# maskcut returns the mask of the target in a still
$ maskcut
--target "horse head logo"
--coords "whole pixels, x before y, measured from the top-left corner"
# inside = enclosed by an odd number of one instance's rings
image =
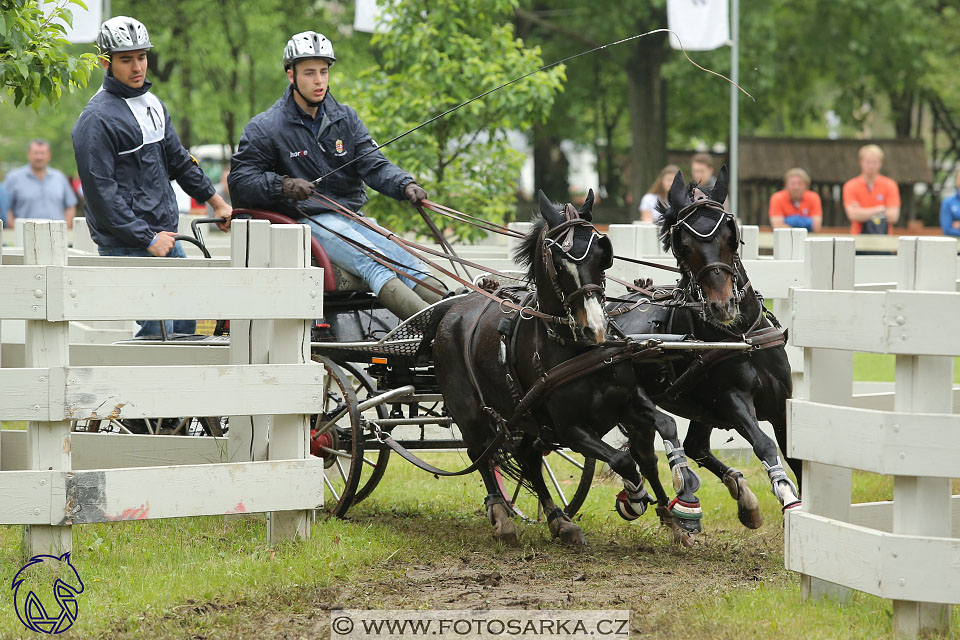
[[[70,628],[76,620],[78,612],[77,596],[83,591],[84,586],[76,569],[70,562],[70,552],[60,556],[44,555],[33,556],[16,574],[12,582],[16,612],[21,622],[29,629],[36,632],[48,634],[58,634]]]

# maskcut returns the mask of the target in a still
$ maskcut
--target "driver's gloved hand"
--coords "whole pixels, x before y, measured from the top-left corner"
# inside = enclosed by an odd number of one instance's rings
[[[299,201],[307,200],[313,194],[313,184],[306,180],[299,178],[284,177],[282,180],[282,193],[284,197]]]

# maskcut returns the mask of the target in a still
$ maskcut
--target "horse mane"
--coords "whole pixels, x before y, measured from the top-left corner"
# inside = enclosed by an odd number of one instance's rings
[[[527,268],[526,279],[531,283],[535,281],[535,268],[539,247],[539,237],[547,222],[539,213],[535,213],[531,218],[532,228],[521,241],[513,253],[514,260],[520,265]]]

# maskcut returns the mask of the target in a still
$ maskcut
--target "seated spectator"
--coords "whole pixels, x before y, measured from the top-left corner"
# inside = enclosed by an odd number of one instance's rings
[[[859,161],[861,168],[861,174],[845,183],[842,191],[843,203],[846,214],[851,223],[850,234],[891,234],[893,226],[899,218],[901,204],[898,185],[894,180],[879,173],[883,163],[884,153],[880,147],[870,143],[859,150]]]
[[[646,194],[642,197],[639,208],[641,216],[640,218],[641,222],[658,222],[660,218],[661,214],[657,207],[658,202],[666,205],[667,198],[667,194],[676,174],[679,169],[676,165],[671,164],[664,167],[661,171],[658,177]]]
[[[942,202],[940,212],[940,223],[943,234],[949,236],[960,237],[960,171],[958,171],[955,180],[958,190],[951,196]]]
[[[771,225],[774,229],[781,228],[804,228],[811,232],[819,232],[822,224],[822,211],[821,200],[818,194],[808,189],[811,181],[806,171],[801,168],[793,168],[784,173],[784,189],[772,195],[769,204],[769,216]]]

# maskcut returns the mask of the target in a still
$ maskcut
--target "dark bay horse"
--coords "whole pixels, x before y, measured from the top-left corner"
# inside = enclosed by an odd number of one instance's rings
[[[485,505],[497,539],[516,543],[517,533],[493,470],[493,462],[517,476],[538,495],[552,534],[567,543],[584,544],[583,533],[552,500],[543,479],[542,455],[561,446],[605,462],[624,479],[625,490],[617,506],[640,515],[653,501],[642,486],[646,477],[656,497],[657,512],[679,542],[690,543],[690,534],[700,531],[700,507],[695,494],[700,481],[682,456],[669,457],[678,496],[668,507],[667,496],[658,477],[654,437],[656,431],[676,449],[680,448],[674,419],[659,411],[643,392],[630,359],[616,359],[623,349],[598,346],[606,339],[607,319],[603,309],[604,271],[612,264],[612,246],[592,224],[592,190],[581,210],[554,205],[540,191],[540,215],[514,255],[528,269],[528,280],[536,285],[535,292],[519,291],[514,294],[524,307],[548,315],[547,319],[502,310],[500,305],[476,293],[451,307],[440,322],[432,345],[437,381],[446,405],[461,430],[470,458],[476,462],[498,438],[509,451],[497,453],[479,467],[488,494]],[[522,397],[555,367],[569,368],[530,410],[516,411]],[[620,451],[601,438],[619,424],[629,438],[629,451]]]
[[[709,449],[710,434],[714,428],[734,429],[749,442],[768,473],[772,491],[785,509],[799,506],[799,491],[786,475],[775,443],[759,428],[760,419],[772,423],[780,449],[786,451],[786,401],[792,394],[791,371],[783,344],[722,357],[713,364],[693,351],[683,360],[659,366],[645,363],[636,367],[642,387],[661,408],[691,420],[684,444],[686,454],[719,477],[738,504],[738,517],[746,527],[756,528],[763,524],[757,502],[741,472],[722,463]],[[737,340],[750,333],[772,335],[777,321],[763,306],[762,298],[754,290],[739,258],[740,233],[732,215],[724,211],[721,204],[727,196],[728,174],[724,165],[709,196],[693,184],[685,185],[681,172],[677,173],[660,221],[663,245],[675,255],[682,274],[673,299],[666,304],[644,304],[616,318],[617,326],[627,334],[671,333],[691,335],[706,342]],[[801,476],[800,461],[786,459],[800,482]],[[651,297],[635,292],[624,297],[634,301]],[[618,301],[607,309],[611,312],[626,305]]]

